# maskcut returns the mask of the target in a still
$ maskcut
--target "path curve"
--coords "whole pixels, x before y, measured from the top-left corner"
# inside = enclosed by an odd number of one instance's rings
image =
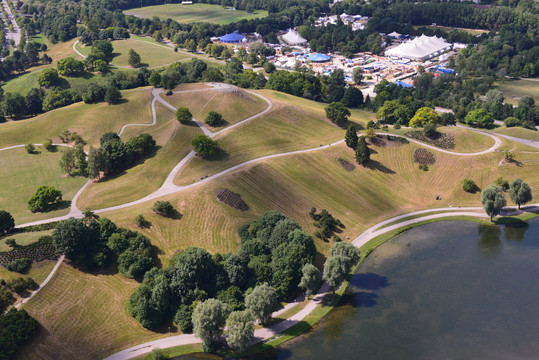
[[[359,248],[375,237],[400,228],[406,226],[429,220],[445,217],[461,216],[482,217],[488,217],[481,207],[467,207],[458,209],[454,208],[442,208],[417,211],[393,217],[377,224],[367,230],[353,240],[352,244]],[[183,345],[196,344],[202,341],[192,334],[182,334],[137,345],[108,356],[103,360],[125,360],[149,354],[154,349],[159,348],[163,349]],[[255,330],[253,344],[266,340],[282,332],[298,323],[311,313],[321,302],[328,291],[327,283],[324,283],[312,300],[308,302],[304,308],[294,315],[289,318],[270,327]],[[398,220],[404,218],[416,215],[446,210],[453,211],[449,213],[433,214],[413,219],[383,228],[377,231],[381,226]],[[514,209],[513,213],[517,213],[539,211],[539,203],[524,207],[519,211]]]

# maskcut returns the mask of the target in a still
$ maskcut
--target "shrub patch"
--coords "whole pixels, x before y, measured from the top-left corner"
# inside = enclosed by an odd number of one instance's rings
[[[415,162],[419,164],[426,165],[430,165],[434,164],[436,160],[434,155],[426,149],[424,148],[418,148],[414,150],[413,157]]]
[[[17,247],[8,252],[0,252],[0,265],[6,266],[14,261],[18,259],[29,259],[36,262],[44,260],[56,260],[59,256],[57,253],[50,236],[42,236],[37,242],[27,246]]]
[[[337,161],[345,170],[350,172],[354,170],[355,169],[355,165],[341,158],[337,158]]]
[[[233,208],[237,209],[241,211],[245,211],[249,210],[249,207],[241,197],[241,195],[233,192],[227,189],[220,188],[216,192],[216,196],[217,200]]]
[[[423,132],[419,131],[413,131],[405,134],[405,136],[436,146],[441,148],[448,149],[455,149],[455,139],[453,135],[449,134],[444,134],[436,133],[435,137],[430,138],[426,136]]]

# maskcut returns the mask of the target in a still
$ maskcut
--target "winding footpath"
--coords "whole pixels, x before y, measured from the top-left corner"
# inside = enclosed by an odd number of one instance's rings
[[[169,174],[161,187],[154,192],[138,200],[116,206],[95,210],[99,214],[125,208],[155,199],[159,197],[183,191],[216,179],[231,172],[260,161],[286,156],[324,150],[343,143],[342,140],[327,145],[313,148],[269,155],[247,161],[236,165],[189,185],[184,186],[174,185],[174,178],[195,155],[193,150],[179,162]],[[406,226],[433,219],[457,216],[488,217],[482,207],[445,208],[422,210],[396,216],[378,223],[365,231],[351,242],[359,248],[375,237]],[[128,348],[106,358],[106,360],[129,359],[150,353],[155,348],[166,348],[183,345],[200,343],[200,339],[190,334],[183,334],[149,342]],[[324,283],[316,295],[299,312],[285,320],[269,327],[255,330],[254,343],[269,339],[298,323],[311,313],[321,302],[328,290],[327,284]],[[268,105],[266,109],[259,113],[217,132],[212,132],[199,121],[193,118],[193,122],[209,137],[214,138],[220,134],[266,114],[272,109],[273,104],[268,98],[250,91],[243,90],[263,99]],[[477,156],[495,151],[501,144],[498,134],[494,135],[490,133],[468,128],[469,130],[478,132],[491,137],[496,142],[489,149],[474,153],[458,153],[442,149],[402,136],[412,142],[439,152],[460,156]],[[78,197],[91,183],[90,179],[77,193],[72,200],[69,213],[64,216],[19,225],[16,227],[22,227],[62,220],[72,217],[82,218],[82,211],[78,209],[76,205]],[[123,134],[126,128],[130,126],[153,126],[157,122],[155,106],[156,101],[175,113],[176,108],[167,102],[161,96],[163,89],[153,89],[151,106],[153,122],[146,124],[127,124],[122,127],[119,134]],[[211,88],[180,91],[175,93],[187,93],[201,91],[233,91],[237,88],[227,84],[206,84]],[[44,282],[30,296],[16,306],[19,307],[30,299],[51,280],[65,258],[62,256]],[[518,211],[505,208],[511,215],[526,212],[539,211],[539,204],[533,204]],[[295,303],[290,303],[284,308],[273,314],[275,316],[295,306]],[[0,151],[22,147],[26,145],[16,145],[0,149]],[[413,219],[405,220],[405,218],[420,216]],[[61,146],[70,146],[65,144],[54,144]],[[444,213],[431,214],[440,211]]]

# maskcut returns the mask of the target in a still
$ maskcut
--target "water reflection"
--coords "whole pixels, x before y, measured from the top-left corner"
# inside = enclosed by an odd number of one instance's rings
[[[479,243],[479,248],[484,254],[491,255],[499,253],[501,245],[500,235],[501,233],[500,227],[493,225],[486,225],[481,224],[478,225]]]

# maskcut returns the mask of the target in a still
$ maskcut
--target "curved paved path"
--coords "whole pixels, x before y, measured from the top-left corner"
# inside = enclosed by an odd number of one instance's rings
[[[443,208],[424,210],[404,214],[390,218],[375,225],[364,232],[351,242],[358,248],[364,245],[370,240],[378,236],[405,226],[418,223],[426,220],[430,220],[445,217],[457,216],[488,217],[481,207],[467,207],[458,209],[452,208]],[[149,354],[153,349],[158,348],[163,349],[178,346],[200,343],[202,341],[192,334],[182,334],[137,345],[108,356],[105,360],[125,360]],[[257,343],[270,338],[280,333],[298,323],[311,313],[321,302],[328,291],[327,283],[323,283],[316,295],[297,313],[289,318],[270,327],[255,330],[254,338],[252,343]],[[380,227],[398,220],[412,216],[445,210],[453,212],[428,215],[406,221],[379,229]],[[526,212],[539,211],[539,204],[534,204],[529,206],[523,207],[520,211],[515,210],[511,213],[515,214]],[[278,312],[274,312],[272,316],[276,316]]]
[[[426,220],[452,216],[467,216],[486,217],[481,207],[459,208],[444,208],[423,210],[397,216],[378,223],[353,240],[355,246],[360,247],[375,237],[401,227]],[[154,199],[161,196],[182,191],[212,180],[250,164],[260,161],[289,155],[298,154],[321,150],[343,143],[344,139],[324,146],[314,148],[269,155],[247,161],[236,165],[195,183],[185,186],[178,186],[173,183],[174,176],[194,157],[194,152],[189,153],[171,172],[161,187],[153,193],[139,200],[113,207],[96,210],[97,214],[124,208]],[[147,354],[157,347],[163,348],[201,342],[193,335],[185,334],[158,340],[129,348],[108,357],[107,360],[118,359],[126,359]],[[327,284],[323,284],[316,296],[301,310],[293,316],[273,326],[256,330],[254,342],[263,341],[291,327],[313,311],[327,292]],[[268,107],[262,112],[257,114],[215,133],[210,132],[205,126],[194,118],[195,123],[212,138],[235,127],[261,116],[271,110],[273,103],[264,96],[245,90],[250,93],[260,97],[268,103]],[[442,149],[408,138],[409,141],[413,142],[440,152],[462,156],[471,156],[484,154],[494,151],[501,143],[498,137],[488,133],[484,134],[493,137],[496,143],[489,149],[475,153],[457,153]],[[92,181],[88,181],[77,193],[73,199],[70,211],[66,216],[20,225],[18,227],[61,220],[70,217],[81,217],[82,213],[76,206],[76,201],[81,193]],[[157,100],[172,111],[177,111],[174,107],[161,98],[162,89],[153,89],[152,112],[153,122],[149,124],[132,124],[124,125],[120,131],[122,134],[127,126],[151,126],[156,123],[155,104]],[[438,211],[451,211],[450,213],[434,214],[409,220],[380,229],[383,226],[407,217],[424,214]],[[30,297],[34,296],[53,276],[59,267],[63,259],[61,258],[47,278],[41,285]],[[539,203],[529,207],[525,207],[526,211],[539,211]],[[23,144],[0,149],[0,151],[24,146]],[[221,90],[231,85],[213,85]],[[290,305],[274,314],[281,313],[294,305]],[[62,146],[70,146],[65,144],[55,144]],[[187,92],[194,92],[197,90],[188,90]],[[471,128],[470,130],[484,133]]]

